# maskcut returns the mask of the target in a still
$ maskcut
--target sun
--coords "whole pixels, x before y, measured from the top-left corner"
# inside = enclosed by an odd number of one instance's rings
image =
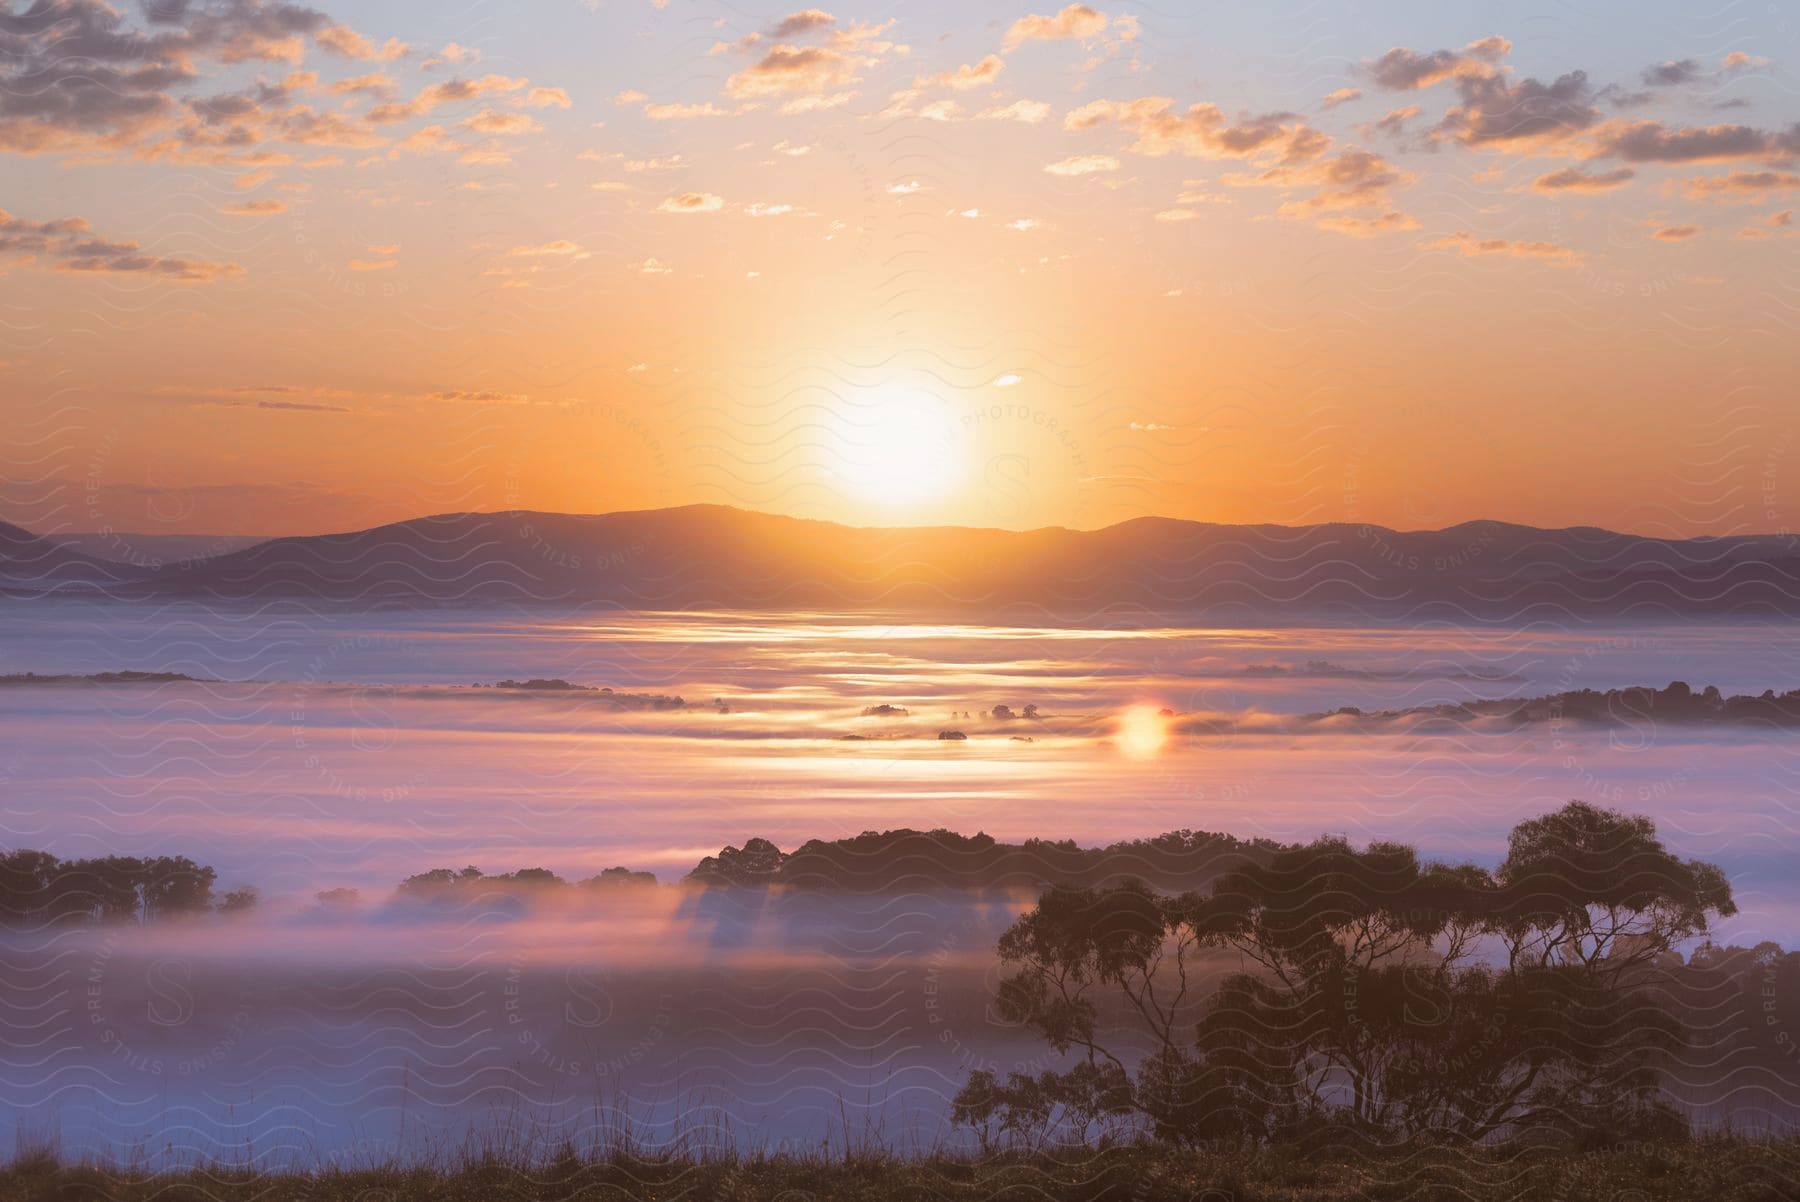
[[[1129,758],[1142,759],[1153,757],[1163,749],[1168,737],[1168,725],[1163,711],[1152,705],[1138,705],[1127,708],[1119,715],[1116,735],[1118,748]]]
[[[964,439],[954,415],[941,399],[927,392],[888,386],[852,394],[840,400],[830,423],[831,470],[851,489],[873,499],[897,502],[914,502],[944,495],[954,484],[963,471]]]

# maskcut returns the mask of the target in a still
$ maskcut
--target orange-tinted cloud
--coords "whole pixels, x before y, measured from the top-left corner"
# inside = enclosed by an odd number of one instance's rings
[[[991,85],[1005,69],[1005,62],[997,55],[991,54],[972,65],[964,65],[928,76],[921,76],[914,82],[918,86],[940,86],[958,90],[968,90]]]
[[[1094,37],[1104,32],[1108,24],[1108,16],[1085,4],[1075,3],[1065,7],[1052,16],[1031,14],[1014,21],[1004,36],[1003,49],[1009,52],[1027,41],[1080,39]]]
[[[1589,172],[1577,167],[1566,167],[1539,176],[1532,182],[1532,189],[1540,193],[1551,194],[1569,191],[1587,193],[1610,191],[1625,186],[1636,176],[1634,170],[1628,167],[1602,172]]]
[[[1064,127],[1073,131],[1090,129],[1105,124],[1116,124],[1136,135],[1132,151],[1151,156],[1175,154],[1217,159],[1270,159],[1284,163],[1302,162],[1318,157],[1329,146],[1330,138],[1308,126],[1296,113],[1240,114],[1234,123],[1214,103],[1194,103],[1183,113],[1176,113],[1171,98],[1148,97],[1132,101],[1096,100],[1073,110],[1065,118]]]
[[[1539,259],[1567,265],[1579,261],[1583,256],[1573,249],[1544,241],[1518,241],[1496,238],[1482,239],[1467,231],[1459,232],[1421,243],[1420,248],[1426,250],[1453,250],[1465,257],[1479,257],[1494,256]]]
[[[1365,63],[1361,69],[1376,85],[1387,90],[1404,91],[1423,89],[1448,79],[1492,79],[1500,73],[1499,63],[1512,48],[1509,41],[1496,35],[1470,42],[1463,50],[1440,50],[1424,55],[1401,46],[1391,49],[1377,59]]]
[[[147,254],[136,241],[117,241],[94,235],[86,218],[74,217],[45,221],[30,221],[0,210],[0,258],[11,258],[27,264],[43,262],[59,271],[141,275],[159,280],[206,283],[243,273],[241,265]]]
[[[1778,194],[1800,188],[1800,175],[1791,172],[1767,170],[1755,171],[1733,170],[1724,176],[1694,177],[1685,180],[1684,192],[1690,199],[1706,201],[1710,200],[1745,203],[1760,203]]]

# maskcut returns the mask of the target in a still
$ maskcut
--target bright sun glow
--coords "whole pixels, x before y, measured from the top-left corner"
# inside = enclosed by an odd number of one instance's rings
[[[1158,708],[1150,705],[1137,705],[1124,710],[1118,718],[1117,744],[1121,751],[1133,758],[1148,758],[1155,755],[1164,747],[1168,737],[1167,722]]]
[[[845,396],[834,412],[831,433],[832,469],[852,489],[871,498],[895,501],[917,501],[945,494],[962,471],[963,439],[953,414],[939,398],[923,392],[893,387]]]

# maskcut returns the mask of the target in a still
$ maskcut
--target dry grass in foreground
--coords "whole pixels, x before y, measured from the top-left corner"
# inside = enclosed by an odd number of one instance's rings
[[[1139,1145],[1070,1156],[969,1158],[941,1155],[912,1159],[866,1152],[840,1158],[767,1156],[659,1159],[619,1154],[588,1160],[568,1148],[531,1164],[476,1152],[432,1166],[372,1166],[275,1173],[205,1165],[167,1173],[61,1162],[49,1152],[28,1153],[0,1171],[0,1199],[36,1202],[488,1202],[495,1200],[631,1199],[708,1202],[767,1202],[1032,1199],[1036,1202],[1352,1202],[1626,1202],[1789,1202],[1800,1197],[1800,1139],[1758,1140],[1712,1137],[1671,1144],[1621,1143],[1587,1150],[1423,1149],[1364,1156],[1276,1147],[1252,1151],[1210,1151]]]

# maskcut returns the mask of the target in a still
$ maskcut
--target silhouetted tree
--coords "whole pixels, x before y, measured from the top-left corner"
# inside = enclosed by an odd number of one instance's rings
[[[1051,889],[1001,937],[998,1009],[1088,1065],[1127,1077],[1131,1107],[1157,1138],[1174,1141],[1282,1138],[1329,1124],[1375,1135],[1477,1139],[1525,1129],[1579,1130],[1613,1120],[1667,1125],[1670,1115],[1653,1102],[1656,1064],[1680,1033],[1680,1018],[1646,991],[1679,942],[1705,934],[1712,916],[1735,913],[1728,884],[1715,865],[1678,859],[1662,846],[1650,821],[1576,802],[1514,828],[1500,869],[1422,863],[1409,846],[1378,842],[1359,852],[1339,838],[1286,848],[1228,871],[1208,893],[1165,898],[1134,882],[1102,890]],[[1055,1082],[972,1079],[956,1113],[1003,1135],[1040,1111]],[[1227,975],[1194,1015],[1193,960],[1204,949],[1236,951],[1251,968]],[[1128,1019],[1127,1037],[1148,1049],[1131,1063],[1099,1024],[1101,1002]]]

